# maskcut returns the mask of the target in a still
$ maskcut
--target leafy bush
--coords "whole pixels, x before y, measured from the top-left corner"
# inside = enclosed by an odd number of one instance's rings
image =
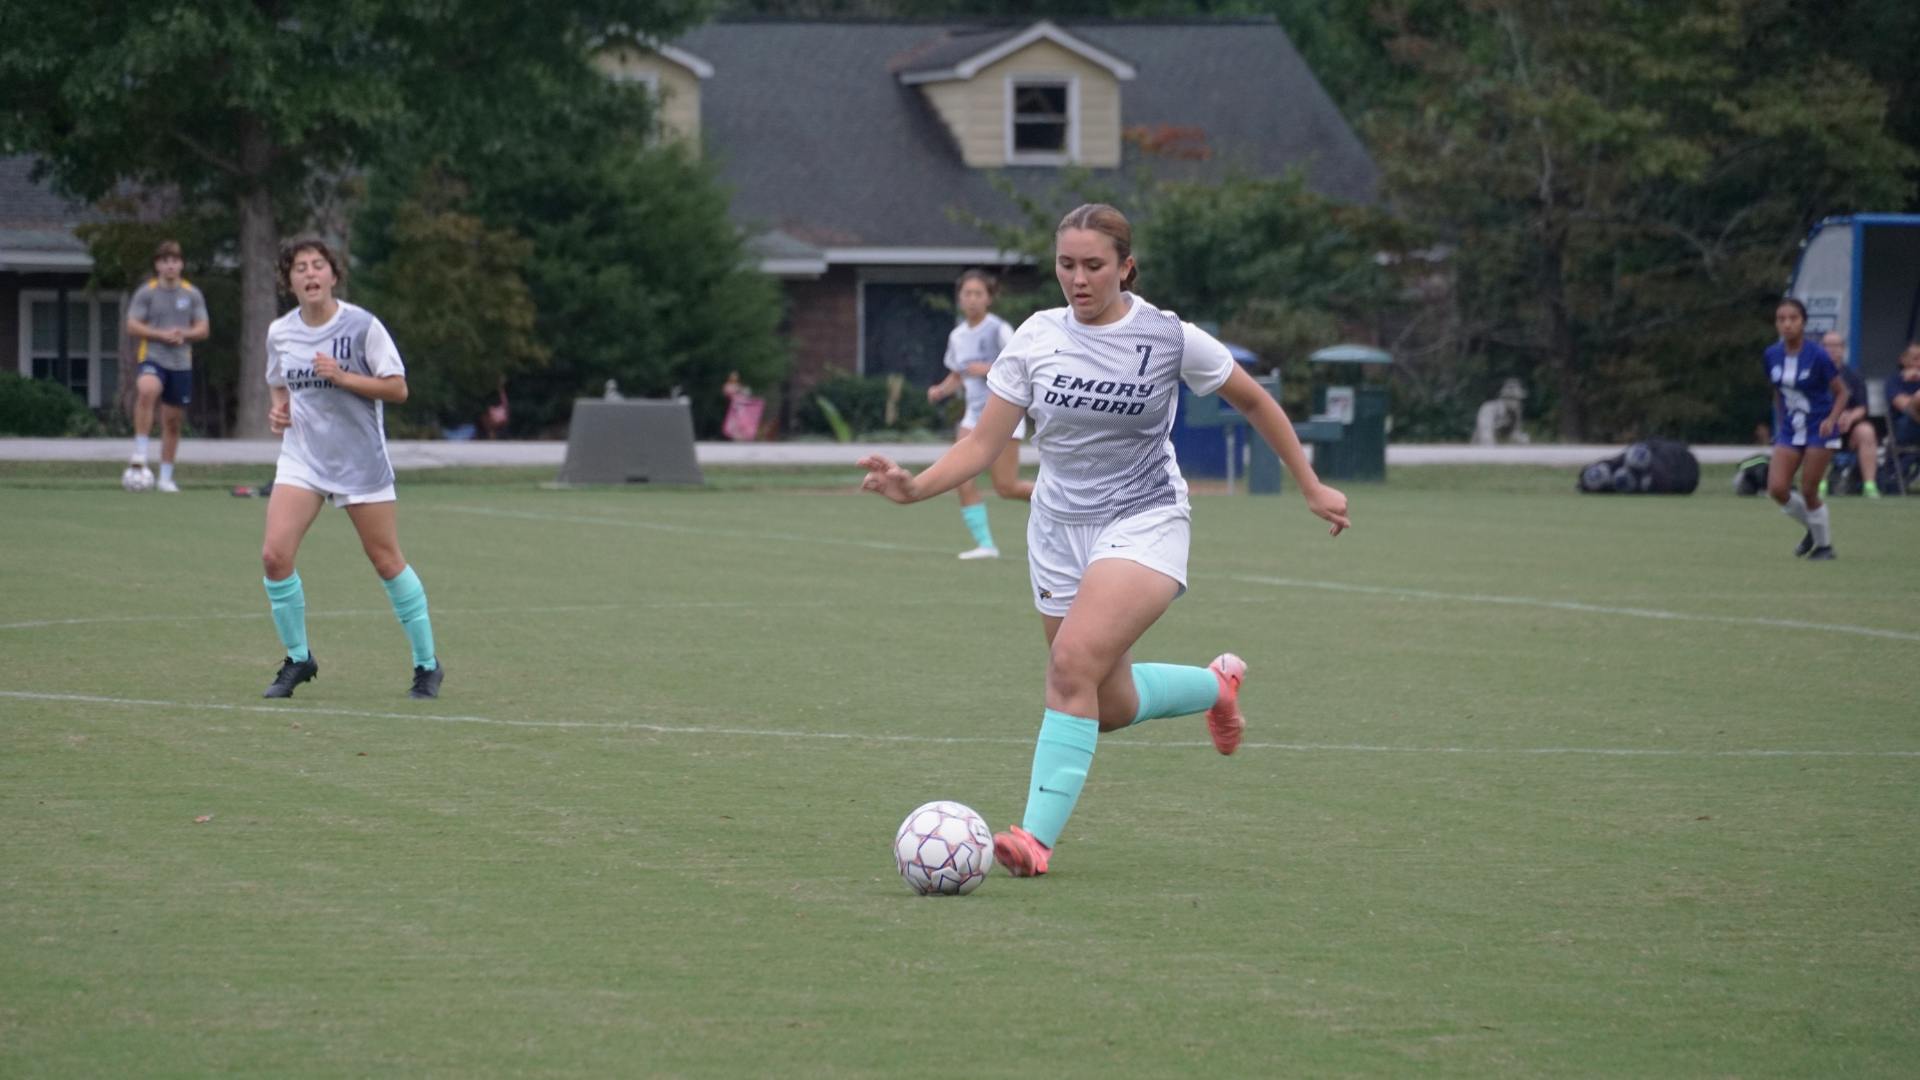
[[[799,404],[795,414],[797,425],[802,432],[835,436],[835,426],[818,402],[823,398],[832,404],[856,440],[882,434],[894,436],[934,430],[940,419],[938,407],[927,401],[924,388],[903,382],[898,395],[895,420],[890,426],[886,421],[889,380],[886,376],[862,377],[836,372],[815,385],[805,401]]]
[[[11,372],[0,371],[0,435],[29,436],[64,436],[95,419],[80,399],[65,387],[50,381],[25,378]]]

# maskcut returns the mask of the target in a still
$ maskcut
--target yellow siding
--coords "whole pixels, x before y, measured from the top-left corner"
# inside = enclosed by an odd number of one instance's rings
[[[658,116],[663,135],[684,140],[697,155],[700,147],[700,89],[698,77],[686,68],[653,52],[626,46],[621,46],[598,53],[594,59],[596,66],[610,78],[643,81],[648,77],[657,81],[659,91]]]
[[[1091,167],[1118,167],[1121,159],[1120,89],[1118,81],[1108,70],[1043,39],[983,69],[972,80],[925,84],[921,89],[953,133],[967,165],[975,167],[995,167],[1007,165],[1008,77],[1027,75],[1065,76],[1078,77],[1079,163]]]

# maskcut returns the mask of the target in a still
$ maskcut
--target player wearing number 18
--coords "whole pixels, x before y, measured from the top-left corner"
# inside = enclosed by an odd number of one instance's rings
[[[991,396],[973,431],[918,477],[879,455],[866,458],[864,488],[904,504],[937,496],[984,469],[1004,448],[1026,410],[1033,415],[1042,468],[1033,493],[1028,535],[1030,575],[1050,652],[1043,713],[1022,826],[995,836],[995,859],[1017,877],[1042,875],[1086,779],[1099,735],[1151,719],[1205,713],[1215,747],[1224,755],[1238,749],[1244,728],[1236,698],[1246,667],[1233,653],[1222,654],[1207,667],[1132,663],[1131,647],[1185,589],[1191,510],[1169,439],[1180,382],[1200,393],[1218,392],[1245,415],[1294,473],[1310,509],[1340,532],[1349,526],[1346,496],[1318,481],[1288,420],[1277,404],[1213,337],[1128,291],[1136,275],[1128,220],[1111,206],[1089,203],[1069,213],[1056,231],[1055,272],[1069,306],[1034,314],[1014,335],[987,375]]]
[[[329,245],[316,237],[299,237],[282,244],[278,267],[281,287],[295,296],[299,306],[269,326],[267,380],[273,403],[268,417],[272,431],[285,434],[266,517],[263,563],[273,619],[287,653],[281,669],[263,697],[290,697],[296,686],[315,677],[319,668],[306,643],[304,590],[293,563],[300,544],[328,498],[347,513],[386,591],[413,650],[413,698],[436,698],[444,672],[436,658],[423,585],[402,554],[398,541],[394,476],[384,441],[383,404],[405,402],[408,393],[404,365],[386,328],[366,310],[332,297],[345,265]]]

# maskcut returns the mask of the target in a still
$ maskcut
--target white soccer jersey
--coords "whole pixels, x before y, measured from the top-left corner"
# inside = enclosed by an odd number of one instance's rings
[[[945,366],[962,377],[968,414],[976,416],[983,409],[989,392],[986,378],[966,375],[967,365],[979,363],[992,364],[1013,334],[1013,328],[1004,320],[989,312],[978,326],[970,326],[962,319],[951,333],[944,359]]]
[[[1178,469],[1170,437],[1181,380],[1201,395],[1219,390],[1235,367],[1230,352],[1212,336],[1131,294],[1122,293],[1131,308],[1119,322],[1098,327],[1077,323],[1068,307],[1033,314],[1014,335],[989,374],[990,392],[1025,410],[1035,419],[1035,442],[1042,464],[1033,497],[1034,506],[1056,520],[1076,524],[1108,523],[1160,505],[1187,508],[1187,487]]]
[[[267,339],[269,353],[266,382],[290,389],[291,426],[284,435],[281,459],[334,494],[356,495],[374,492],[393,484],[394,476],[385,445],[382,403],[338,387],[314,373],[315,354],[331,355],[345,372],[376,377],[405,375],[405,368],[389,332],[369,311],[342,301],[334,317],[321,327],[306,326],[297,308],[271,323]]]

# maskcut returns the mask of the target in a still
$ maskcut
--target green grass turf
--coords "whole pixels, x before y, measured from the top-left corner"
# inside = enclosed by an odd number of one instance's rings
[[[1730,496],[1721,471],[1689,499],[1575,497],[1569,470],[1482,473],[1406,470],[1388,487],[1353,487],[1357,529],[1331,541],[1296,499],[1197,498],[1191,590],[1142,642],[1140,658],[1197,664],[1230,647],[1249,660],[1250,747],[1222,760],[1195,719],[1156,721],[1103,741],[1087,791],[1044,880],[993,878],[968,899],[912,898],[893,873],[888,841],[907,810],[933,797],[967,801],[999,829],[1018,821],[1045,656],[1021,558],[961,565],[951,555],[968,542],[950,499],[903,509],[866,496],[789,491],[541,491],[530,478],[491,486],[402,483],[402,538],[430,594],[448,679],[441,701],[407,702],[406,644],[342,514],[326,511],[300,553],[321,677],[284,706],[259,701],[279,655],[258,577],[262,503],[200,489],[171,498],[72,488],[0,487],[0,690],[136,701],[0,700],[0,1077],[1267,1077],[1905,1077],[1919,1062],[1920,611],[1912,591],[1920,499],[1835,504],[1836,563],[1796,563],[1793,527],[1763,501]],[[1898,637],[1472,600],[1487,596],[1892,630]],[[991,502],[996,531],[1017,557],[1025,508]]]

